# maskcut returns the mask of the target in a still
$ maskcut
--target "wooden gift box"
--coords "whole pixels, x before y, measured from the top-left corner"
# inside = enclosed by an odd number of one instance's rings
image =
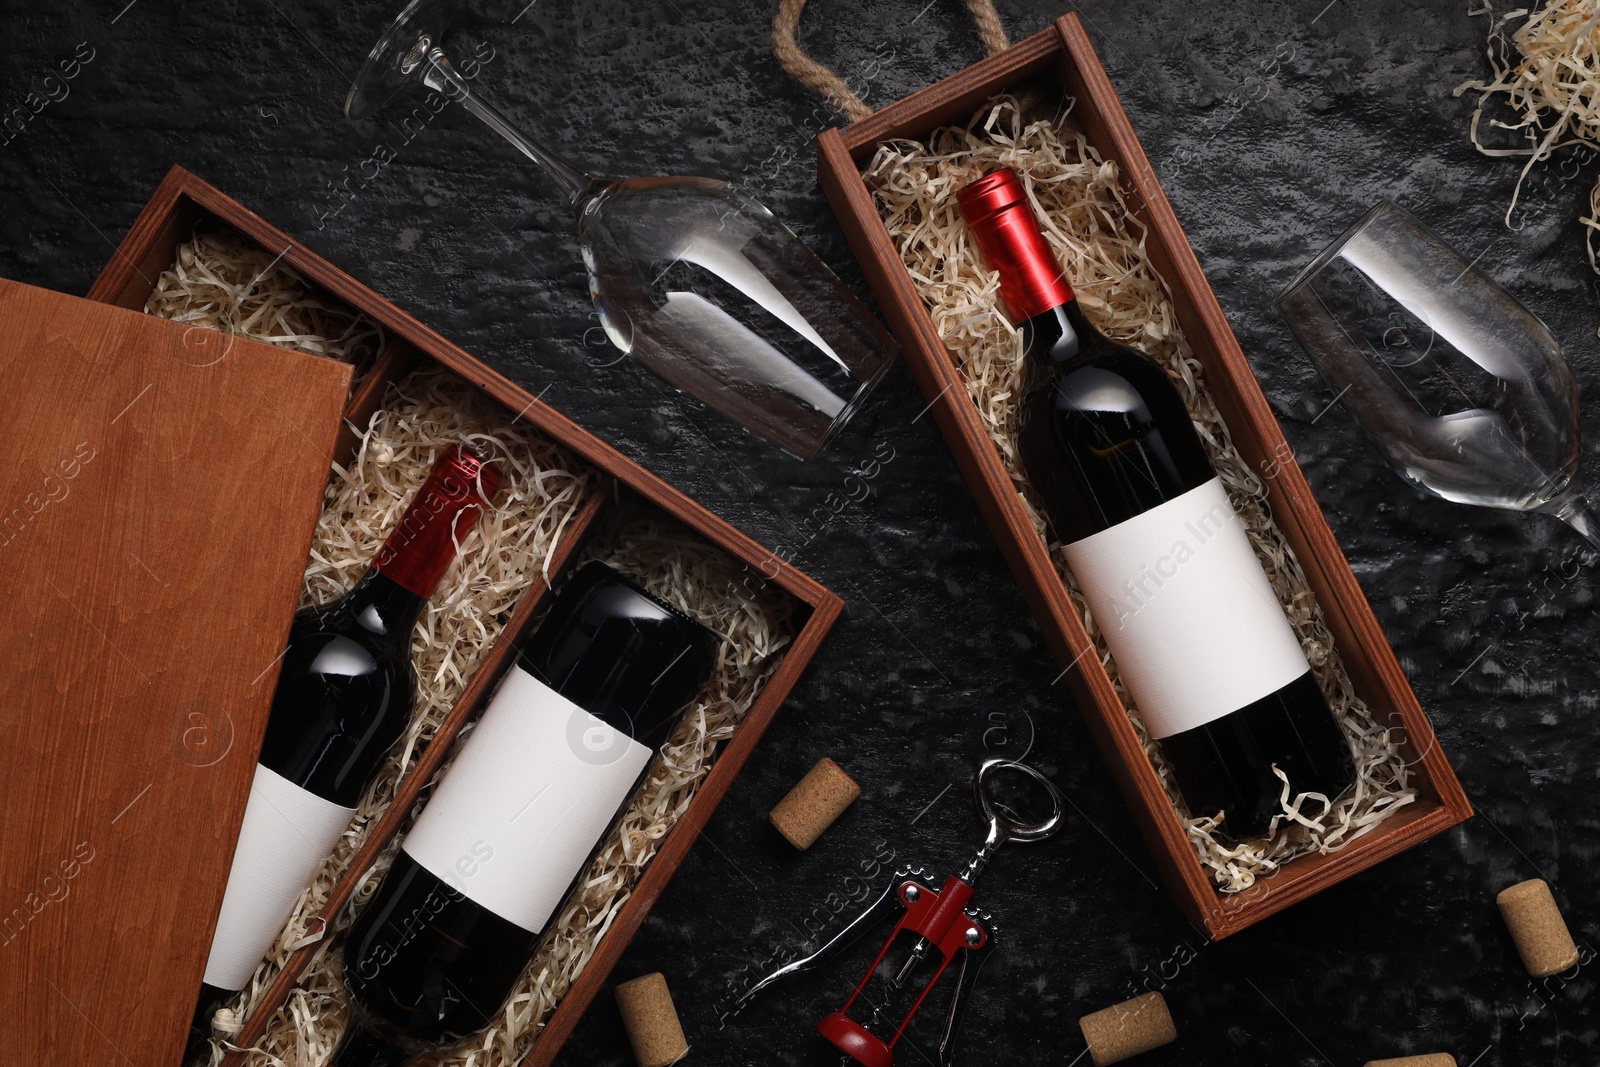
[[[349,398],[345,422],[365,427],[390,382],[427,360],[453,372],[504,408],[508,419],[521,419],[600,474],[600,483],[579,507],[553,549],[549,570],[553,576],[570,567],[604,514],[625,496],[659,509],[781,589],[795,603],[794,638],[734,733],[723,745],[688,808],[662,842],[586,968],[561,1001],[522,1062],[527,1067],[550,1063],[683,859],[842,609],[838,597],[580,427],[200,179],[175,166],[167,175],[88,294],[93,299],[141,311],[159,275],[173,263],[177,248],[200,227],[220,224],[269,251],[326,297],[360,312],[384,328],[386,343]],[[319,914],[330,927],[353,893],[366,867],[405,826],[419,794],[449,755],[453,738],[478,712],[550,590],[537,578],[431,741],[401,781],[394,798]],[[256,1043],[319,947],[311,944],[294,952],[235,1043],[246,1048]],[[347,425],[334,456],[342,463],[354,448],[355,433]],[[196,962],[192,986],[198,990],[202,958]],[[224,1063],[239,1063],[243,1055],[235,1052]]]
[[[1077,16],[1069,14],[1038,34],[846,127],[826,130],[818,139],[819,179],[969,485],[1055,657],[1067,669],[1070,689],[1121,789],[1173,897],[1185,915],[1215,938],[1232,934],[1470,817],[1470,806],[1294,459],[1279,428]],[[1071,114],[1098,152],[1119,163],[1130,210],[1146,224],[1148,254],[1168,285],[1182,329],[1204,369],[1204,380],[1243,456],[1258,470],[1277,470],[1267,481],[1270,509],[1305,570],[1353,683],[1381,726],[1403,729],[1417,800],[1335,854],[1302,856],[1239,895],[1218,894],[1196,857],[1098,656],[979,416],[860,175],[882,141],[924,137],[941,126],[966,122],[991,95],[1024,86],[1046,86],[1075,101]]]

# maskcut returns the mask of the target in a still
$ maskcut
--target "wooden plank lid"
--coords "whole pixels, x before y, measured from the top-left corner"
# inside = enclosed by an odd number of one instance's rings
[[[0,1063],[177,1063],[201,974],[326,479],[351,372],[349,366],[0,279],[0,561],[0,1002],[30,1025],[0,1027]]]

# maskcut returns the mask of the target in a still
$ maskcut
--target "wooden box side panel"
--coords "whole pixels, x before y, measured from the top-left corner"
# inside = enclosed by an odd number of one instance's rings
[[[179,245],[188,238],[203,215],[198,207],[184,198],[189,176],[176,166],[169,171],[87,294],[87,298],[141,312],[160,275],[172,265]]]
[[[1335,853],[1302,855],[1278,873],[1247,891],[1222,899],[1222,910],[1214,937],[1221,938],[1246,928],[1352,876],[1448,830],[1462,820],[1436,801],[1417,801],[1386,821],[1381,832],[1362,839],[1361,848],[1351,847]]]
[[[360,433],[369,426],[372,416],[380,409],[390,384],[403,378],[421,357],[415,348],[401,338],[393,337],[387,339],[368,370],[356,386],[347,405],[344,422],[335,453],[341,463],[346,463],[355,456]]]

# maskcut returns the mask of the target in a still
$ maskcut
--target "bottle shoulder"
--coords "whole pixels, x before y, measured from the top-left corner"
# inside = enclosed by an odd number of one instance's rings
[[[547,617],[519,649],[518,663],[531,676],[589,712],[649,744],[657,727],[671,728],[678,712],[702,685],[713,664],[719,639],[707,628],[603,564],[591,560],[561,587]]]
[[[1154,373],[1165,377],[1165,372],[1154,357],[1133,345],[1107,336],[1090,322],[1074,300],[1025,321],[1019,327],[1027,357],[1038,366],[1063,370],[1082,365],[1094,365],[1125,370],[1131,376],[1145,376]]]
[[[352,589],[333,600],[303,608],[296,612],[290,630],[291,643],[315,643],[323,635],[338,635],[368,649],[382,658],[404,658],[416,619],[427,603],[424,599],[375,571],[369,571]]]
[[[1016,424],[1019,458],[1041,500],[1056,537],[1068,543],[1123,522],[1216,476],[1178,386],[1155,359],[1137,349],[1101,336],[1067,308],[1030,321],[1030,378]]]
[[[1143,391],[1169,392],[1178,396],[1176,387],[1164,369],[1149,356],[1133,348],[1109,341],[1102,345],[1092,345],[1069,360],[1053,362],[1051,366],[1060,378],[1090,376],[1104,380],[1116,378],[1137,386]]]
[[[1028,358],[1037,367],[1065,374],[1084,367],[1097,367],[1122,373],[1131,378],[1168,380],[1165,371],[1154,357],[1134,346],[1108,337],[1087,325],[1080,315],[1073,315],[1071,321],[1041,317],[1024,324],[1023,331],[1024,348]]]
[[[1063,414],[1141,424],[1188,422],[1188,415],[1180,392],[1161,366],[1143,354],[1123,346],[1094,345],[1067,360],[1035,362],[1030,369],[1028,392]]]

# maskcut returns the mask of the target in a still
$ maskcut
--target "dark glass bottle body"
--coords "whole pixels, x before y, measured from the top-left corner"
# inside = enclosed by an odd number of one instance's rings
[[[354,921],[344,948],[344,978],[352,1003],[352,1020],[329,1067],[391,1067],[460,1042],[491,1023],[531,960],[543,933],[507,920],[422,866],[402,848],[374,897]],[[660,745],[708,676],[717,644],[711,632],[648,595],[605,565],[590,562],[563,585],[547,617],[523,645],[513,666],[621,732],[653,749]]]
[[[1068,544],[1115,526],[1202,485],[1216,476],[1179,394],[1161,367],[1146,355],[1105,337],[1085,320],[1075,300],[1069,300],[1021,323],[1031,382],[1019,413],[1018,452],[1057,538]],[[1289,684],[1233,712],[1158,741],[1193,815],[1227,812],[1218,836],[1240,841],[1264,833],[1280,806],[1281,781],[1272,771],[1274,764],[1290,779],[1293,794],[1316,791],[1333,799],[1350,787],[1352,775],[1348,746],[1309,670]]]
[[[372,569],[347,594],[329,603],[305,608],[294,615],[258,762],[303,789],[343,807],[356,807],[365,787],[409,720],[416,688],[409,649],[412,628],[427,599]],[[192,1060],[203,1051],[215,1010],[238,992],[202,982],[185,1060]]]

